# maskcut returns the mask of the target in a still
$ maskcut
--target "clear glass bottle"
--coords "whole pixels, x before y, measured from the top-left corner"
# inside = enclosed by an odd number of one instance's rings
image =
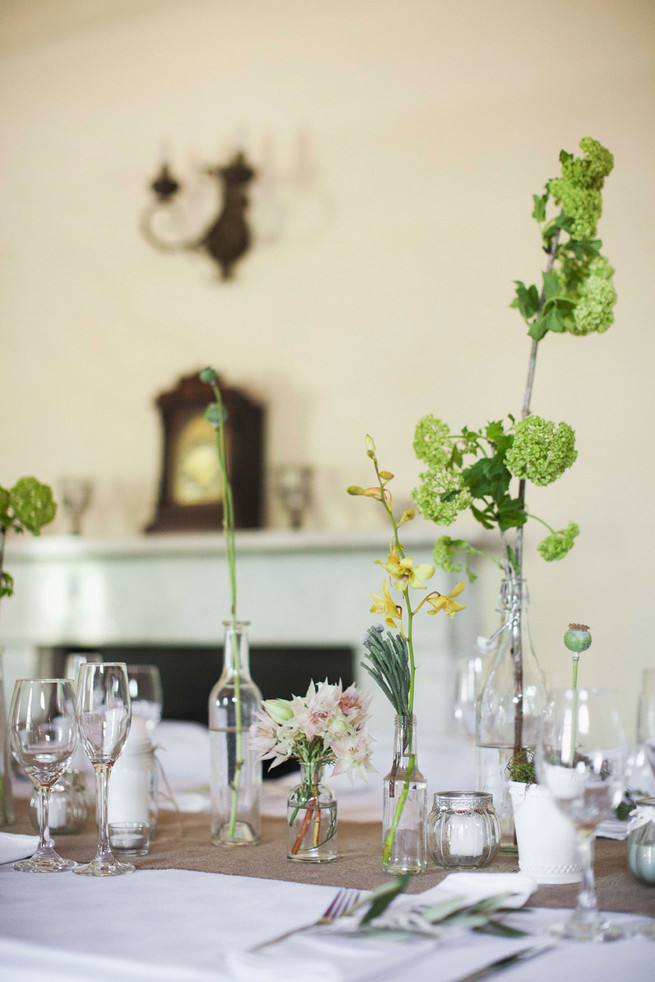
[[[247,622],[226,621],[223,670],[209,697],[211,824],[212,842],[216,845],[234,846],[253,845],[259,841],[261,833],[260,801],[262,774],[260,757],[250,749],[250,727],[261,704],[262,695],[250,676]]]
[[[530,634],[528,613],[529,595],[526,580],[506,579],[501,583],[500,602],[501,624],[498,634],[498,641],[478,701],[476,714],[477,788],[492,794],[495,809],[501,824],[501,852],[516,852],[512,810],[506,766],[516,749],[536,745],[540,719],[545,706],[546,688],[544,676],[538,663]]]
[[[426,836],[427,798],[427,784],[419,768],[417,754],[417,722],[415,716],[396,715],[395,720],[394,755],[391,769],[384,779],[383,792],[383,844],[382,865],[385,872],[396,875],[407,872],[418,873],[425,871],[427,864]]]
[[[9,737],[6,719],[6,710],[4,693],[3,670],[3,652],[0,647],[0,826],[9,825],[15,823],[15,815],[11,771],[11,756],[9,746]]]
[[[337,799],[334,790],[323,782],[323,764],[308,762],[301,765],[301,781],[289,794],[287,806],[288,828],[288,849],[287,858],[292,861],[322,863],[334,861],[337,857]]]
[[[435,793],[431,812],[428,818],[428,850],[431,858],[438,867],[477,869],[487,865],[497,856],[500,840],[500,825],[494,809],[492,795],[484,792],[452,791]]]

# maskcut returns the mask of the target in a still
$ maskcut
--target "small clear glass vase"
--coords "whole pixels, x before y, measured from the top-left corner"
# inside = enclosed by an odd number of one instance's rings
[[[510,776],[505,769],[513,754],[522,748],[536,746],[539,726],[546,699],[545,680],[535,653],[529,627],[529,595],[526,580],[509,578],[502,581],[499,602],[501,624],[497,634],[497,644],[478,700],[476,714],[477,789],[493,795],[494,806],[501,825],[500,852],[517,852],[509,786]]]
[[[262,777],[262,767],[259,755],[250,748],[250,728],[261,705],[262,695],[250,676],[247,622],[226,621],[223,670],[209,697],[211,825],[211,838],[214,845],[233,846],[257,845],[261,835],[260,801]]]
[[[417,754],[417,724],[415,716],[397,715],[395,719],[394,755],[391,769],[384,779],[383,794],[383,841],[382,864],[384,871],[395,876],[406,872],[419,873],[425,871],[427,864],[426,833],[427,801],[427,784],[419,768]]]
[[[289,794],[287,805],[288,837],[288,847],[287,858],[292,861],[314,863],[325,863],[337,860],[337,798],[333,789],[323,783],[323,765],[315,762],[307,762],[301,765],[301,781]]]

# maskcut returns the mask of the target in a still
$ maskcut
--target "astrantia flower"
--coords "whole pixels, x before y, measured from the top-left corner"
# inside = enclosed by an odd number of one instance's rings
[[[465,584],[462,582],[458,582],[452,591],[446,595],[442,595],[436,592],[432,593],[425,598],[425,602],[429,604],[433,609],[428,611],[428,614],[433,615],[443,610],[452,619],[455,613],[466,608],[464,606],[453,599],[465,589]]]
[[[535,415],[530,415],[516,424],[515,436],[512,446],[506,455],[505,462],[511,473],[519,479],[525,478],[540,486],[548,485],[557,479],[575,462],[577,455],[574,430],[565,422],[557,424]]]
[[[343,691],[338,703],[339,709],[348,720],[350,724],[355,726],[361,724],[368,716],[368,710],[372,698],[371,694],[361,692],[354,683]]]
[[[394,549],[390,553],[386,562],[376,560],[377,564],[381,565],[390,575],[397,589],[404,592],[409,587],[417,589],[425,589],[424,581],[429,579],[435,572],[435,567],[428,564],[422,564],[415,566],[411,557],[401,557],[398,551]]]
[[[433,415],[425,415],[416,426],[413,446],[417,457],[434,467],[441,467],[448,463],[451,455],[450,432],[448,425]]]
[[[554,532],[541,541],[537,547],[540,554],[547,561],[551,561],[558,560],[566,556],[574,544],[574,540],[579,533],[579,526],[575,523],[571,522],[564,530]]]
[[[456,469],[444,467],[432,467],[420,474],[420,484],[412,491],[412,496],[419,511],[424,517],[441,525],[450,525],[454,523],[457,517],[458,513],[468,508],[472,501],[470,493],[463,483],[460,472]],[[441,501],[442,495],[454,492],[457,493],[446,501]]]
[[[367,771],[374,770],[370,760],[371,756],[370,737],[352,732],[331,742],[331,748],[336,759],[336,763],[333,770],[334,777],[344,772],[352,780],[356,775],[365,780]]]

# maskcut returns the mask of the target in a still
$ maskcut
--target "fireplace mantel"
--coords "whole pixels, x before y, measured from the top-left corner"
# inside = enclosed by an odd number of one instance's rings
[[[15,596],[3,601],[0,634],[6,654],[6,672],[9,692],[15,676],[38,673],[38,653],[41,648],[60,645],[135,644],[208,644],[222,642],[224,620],[230,607],[224,536],[210,533],[145,536],[126,539],[91,539],[83,537],[45,535],[35,539],[12,539],[7,546],[5,567],[15,576]],[[252,645],[346,645],[361,651],[360,637],[377,618],[369,612],[371,590],[380,593],[383,573],[373,562],[386,555],[389,543],[387,529],[352,532],[257,530],[236,533],[239,616],[251,622],[250,635]],[[448,723],[454,654],[471,649],[478,632],[470,585],[464,598],[470,611],[454,620],[442,615],[423,619],[417,632],[416,653],[422,677],[416,704],[432,714],[442,730]],[[404,528],[403,543],[417,562],[430,562],[435,529],[420,526]],[[359,670],[359,681],[368,686],[368,676]]]

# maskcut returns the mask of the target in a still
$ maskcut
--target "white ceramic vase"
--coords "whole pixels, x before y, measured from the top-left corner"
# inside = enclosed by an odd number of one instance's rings
[[[577,852],[577,834],[574,826],[559,810],[548,789],[538,784],[527,785],[512,780],[509,784],[518,849],[518,860],[521,871],[531,876],[540,884],[561,884],[581,881],[581,869]]]

